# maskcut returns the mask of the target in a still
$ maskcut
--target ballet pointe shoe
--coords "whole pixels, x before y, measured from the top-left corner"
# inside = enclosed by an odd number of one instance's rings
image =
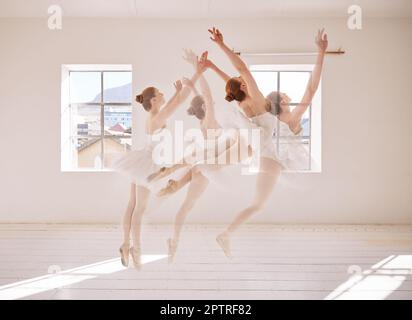
[[[159,191],[157,194],[158,197],[161,197],[172,194],[177,191],[178,187],[178,184],[176,180],[170,179],[168,182],[167,186]]]
[[[177,248],[177,242],[175,241],[171,238],[170,237],[167,241],[168,247],[168,263],[170,264],[174,263],[174,260]]]
[[[128,267],[129,263],[129,246],[127,244],[123,244],[119,249],[121,260],[121,262],[124,267]]]
[[[230,241],[229,236],[226,234],[221,234],[217,236],[216,240],[219,245],[222,249],[227,258],[232,259],[233,257],[231,252]]]
[[[130,249],[130,253],[132,257],[134,267],[138,270],[141,270],[141,252],[140,248],[131,247]]]

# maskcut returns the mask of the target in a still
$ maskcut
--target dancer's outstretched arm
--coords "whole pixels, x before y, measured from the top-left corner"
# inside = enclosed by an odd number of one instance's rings
[[[230,76],[223,71],[218,67],[211,61],[211,60],[207,59],[203,62],[205,63],[205,67],[210,69],[214,71],[225,83],[229,80],[230,80]],[[195,67],[195,63],[197,62],[197,57],[195,53],[191,50],[185,49],[184,51],[185,55],[183,57],[184,61],[185,60],[193,66]]]
[[[225,83],[230,80],[230,76],[228,75],[213,63],[212,61],[208,60],[208,62],[207,67],[215,72]]]
[[[164,123],[167,119],[177,108],[180,104],[180,100],[179,95],[183,88],[182,82],[180,80],[176,80],[178,81],[174,82],[175,92],[173,96],[169,99],[164,107],[159,112],[154,118],[153,121],[159,123]]]
[[[319,30],[315,41],[318,48],[318,52],[317,59],[314,69],[310,78],[307,85],[305,93],[301,101],[297,107],[292,111],[292,116],[294,121],[300,123],[302,115],[303,115],[312,102],[314,96],[318,88],[320,81],[325,53],[327,49],[328,44],[328,40],[327,35],[324,31],[324,29]]]
[[[189,96],[192,89],[187,86],[182,87],[180,80],[175,83],[176,92],[175,94],[158,113],[153,120],[159,123],[164,123],[176,110],[187,98]],[[201,59],[197,61],[197,66],[196,71],[190,80],[194,85],[199,78],[206,68],[205,66],[205,62],[207,59],[207,52],[203,52]]]
[[[205,101],[205,120],[204,118],[206,128],[216,129],[221,127],[217,120],[216,119],[215,114],[214,103],[210,88],[204,76],[202,76],[199,81],[201,91]]]
[[[221,128],[215,117],[214,103],[210,88],[203,74],[199,78],[200,89],[201,87],[201,93],[204,99],[205,103],[205,118],[204,120],[206,128]],[[182,57],[195,68],[197,64],[198,59],[196,55],[193,51],[189,50],[184,50],[186,54]],[[204,62],[206,68],[211,68],[213,64],[210,60],[206,59]],[[189,86],[195,88],[195,85],[189,80],[185,79],[185,83]]]
[[[199,93],[196,87],[191,81],[191,80],[185,77],[182,80],[183,85],[190,87],[193,92],[193,93],[195,96],[199,95]],[[199,83],[200,81],[200,80],[203,76],[203,75],[199,78]]]
[[[208,30],[211,34],[211,40],[215,42],[222,50],[227,56],[237,70],[240,74],[247,85],[250,96],[254,98],[265,99],[263,95],[260,91],[257,84],[250,71],[248,67],[244,61],[224,43],[222,33],[218,29],[214,28]]]

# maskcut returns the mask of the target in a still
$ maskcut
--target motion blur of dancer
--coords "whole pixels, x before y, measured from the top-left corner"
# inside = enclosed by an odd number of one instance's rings
[[[207,187],[211,178],[210,173],[221,169],[225,166],[239,162],[244,158],[250,156],[250,150],[240,137],[239,132],[235,129],[223,129],[216,119],[213,100],[209,85],[202,74],[199,80],[201,94],[199,94],[193,82],[189,80],[185,80],[185,84],[192,89],[195,95],[188,110],[188,114],[196,117],[199,121],[200,128],[207,145],[211,146],[200,151],[206,151],[206,157],[204,157],[191,166],[190,170],[179,181],[170,180],[167,187],[162,190],[159,195],[169,194],[175,192],[188,183],[189,185],[186,196],[175,218],[173,238],[168,238],[169,262],[173,262],[179,241],[182,227],[188,214]],[[191,165],[185,161],[183,164],[177,164],[168,168],[163,168],[153,175],[151,175],[151,179],[155,180],[165,176],[180,168]],[[184,59],[195,67],[197,59],[195,54],[191,51],[186,50]],[[214,64],[206,58],[205,63],[205,68],[212,68]],[[214,137],[209,137],[212,130]]]
[[[242,113],[256,125],[261,128],[260,165],[257,177],[254,198],[248,207],[237,214],[232,222],[216,239],[227,257],[232,257],[230,237],[240,226],[257,213],[263,210],[275,186],[282,168],[281,162],[278,158],[272,136],[276,125],[276,119],[273,115],[277,116],[281,122],[285,124],[293,134],[297,134],[302,130],[300,125],[303,114],[311,103],[319,84],[324,57],[328,43],[327,36],[323,30],[319,31],[316,40],[318,51],[317,63],[308,84],[304,95],[299,105],[292,112],[289,107],[290,99],[285,93],[273,93],[267,99],[262,94],[245,62],[225,44],[222,33],[216,27],[208,30],[211,35],[211,39],[227,56],[240,75],[229,79],[226,83],[226,101],[236,101]]]
[[[192,88],[182,85],[181,80],[174,83],[176,92],[168,102],[165,101],[163,93],[158,89],[154,87],[145,88],[142,93],[136,96],[136,101],[141,104],[148,113],[145,130],[147,138],[146,144],[144,148],[130,152],[116,162],[113,166],[114,170],[128,177],[131,181],[129,202],[123,220],[123,243],[119,250],[122,264],[127,267],[129,263],[129,253],[132,257],[135,269],[141,269],[141,224],[143,215],[146,210],[147,205],[150,194],[151,185],[147,178],[148,175],[162,168],[162,164],[152,158],[152,151],[158,142],[152,138],[166,128],[166,121],[186,99],[190,94]],[[205,69],[204,62],[207,56],[205,52],[200,60],[196,60],[196,69],[194,74],[190,81],[195,84]],[[130,233],[132,236],[133,246],[130,246]]]

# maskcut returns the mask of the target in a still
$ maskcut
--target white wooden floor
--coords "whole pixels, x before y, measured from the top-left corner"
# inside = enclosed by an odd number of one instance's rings
[[[144,230],[143,254],[145,263],[142,271],[122,268],[117,254],[121,236],[119,226],[79,225],[6,225],[0,225],[0,299],[412,299],[412,226],[266,226],[248,225],[233,238],[233,250],[235,257],[232,261],[227,260],[214,240],[216,235],[222,228],[214,226],[188,226],[184,232],[175,265],[168,265],[166,254],[166,240],[171,230],[171,226],[146,226]]]

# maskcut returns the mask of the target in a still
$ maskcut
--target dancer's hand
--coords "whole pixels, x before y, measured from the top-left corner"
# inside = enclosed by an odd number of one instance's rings
[[[203,52],[199,60],[198,58],[197,61],[196,69],[198,73],[202,73],[206,70],[207,66],[208,56],[208,52],[207,51]]]
[[[198,57],[192,50],[184,49],[184,53],[183,59],[189,63],[195,68],[196,68],[198,61]],[[205,68],[210,68],[213,66],[213,62],[207,58],[207,50],[204,54],[206,53],[206,56],[202,62]]]
[[[327,35],[324,30],[324,28],[320,30],[319,29],[315,41],[315,42],[318,48],[319,52],[325,53],[327,49],[328,45],[328,40]]]
[[[184,52],[183,59],[189,63],[194,67],[196,67],[198,59],[196,54],[191,50],[187,49],[184,49]]]
[[[181,81],[179,80],[177,80],[174,84],[174,85],[176,92],[177,93],[178,93],[182,90],[183,86]]]
[[[204,66],[207,68],[213,68],[214,64],[210,59],[206,58],[204,61]]]
[[[208,29],[209,32],[212,36],[209,38],[213,41],[219,45],[219,44],[223,44],[223,36],[221,32],[217,28],[213,27],[212,29]]]

